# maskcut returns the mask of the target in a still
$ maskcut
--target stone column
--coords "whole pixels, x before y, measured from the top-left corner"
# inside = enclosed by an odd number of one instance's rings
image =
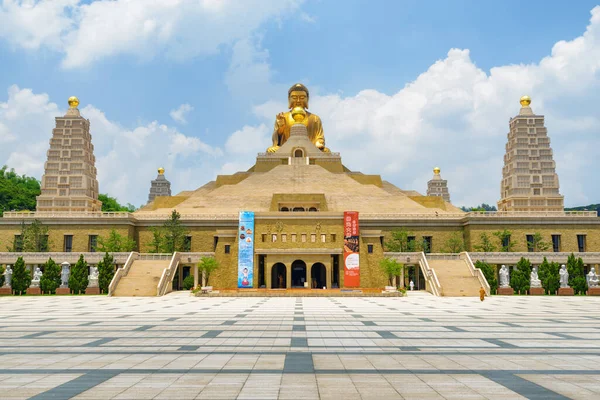
[[[403,266],[401,267],[400,278],[400,288],[404,288],[405,286],[405,277],[404,279],[405,273],[405,267]]]
[[[286,264],[286,289],[290,289],[292,285],[291,286],[292,280],[292,268],[291,263],[288,267]]]
[[[331,289],[332,287],[332,271],[331,256],[329,259],[329,262],[323,262],[324,266],[325,264],[326,274],[326,287],[327,289]]]
[[[199,278],[198,280],[199,274],[199,269],[198,265],[196,265],[193,267],[194,279],[194,287],[195,289],[198,285],[198,284]]]
[[[272,266],[268,261],[268,254],[265,258],[264,263],[265,267],[264,272],[265,270],[265,283],[266,289],[271,289],[271,284],[272,284],[271,280],[272,272]]]

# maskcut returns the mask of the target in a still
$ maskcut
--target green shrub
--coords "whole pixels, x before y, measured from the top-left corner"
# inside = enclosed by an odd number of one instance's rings
[[[24,261],[22,257],[19,257],[13,267],[13,274],[11,283],[13,291],[17,294],[21,294],[25,292],[31,283],[31,276],[30,272],[26,270]]]
[[[61,270],[60,266],[53,261],[50,257],[43,267],[44,272],[40,280],[40,284],[41,290],[45,293],[55,293],[56,289],[60,286],[61,282],[61,275],[60,277]]]
[[[542,263],[540,265],[538,271],[538,277],[541,281],[542,285],[546,292],[546,294],[553,294],[557,291],[560,286],[559,264],[555,262],[549,263],[545,257]]]
[[[522,257],[517,264],[510,278],[510,286],[518,293],[525,293],[529,290],[530,286],[531,264],[529,260]]]
[[[114,267],[114,260],[113,256],[106,252],[104,258],[99,262],[98,267],[98,275],[99,286],[102,293],[108,293],[108,288],[113,278],[115,272]]]
[[[76,264],[71,269],[69,280],[68,284],[71,291],[76,294],[80,294],[86,290],[88,283],[88,276],[89,272],[87,263],[84,259],[83,255],[80,255],[80,257]]]
[[[4,274],[5,270],[4,266],[0,265],[0,287],[4,286],[5,278]]]
[[[183,281],[183,286],[184,290],[189,290],[193,288],[194,286],[194,279],[193,275],[188,275]]]
[[[482,261],[475,261],[475,267],[480,269],[485,277],[485,278],[488,283],[490,287],[490,292],[495,294],[498,287],[498,283],[495,272],[494,267],[490,266],[489,264]]]
[[[584,266],[582,258],[575,258],[573,252],[568,258],[567,264],[567,268],[569,275],[569,286],[573,289],[576,294],[585,294],[587,290],[587,281],[585,277]]]

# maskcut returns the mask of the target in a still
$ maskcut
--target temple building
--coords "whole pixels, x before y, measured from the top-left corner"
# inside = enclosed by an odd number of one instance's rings
[[[156,196],[171,196],[171,184],[164,175],[165,170],[162,167],[158,169],[158,175],[156,179],[151,181],[151,185],[149,194],[148,199],[148,203],[152,202]]]
[[[395,281],[402,287],[412,280],[416,289],[426,289],[437,295],[477,295],[485,280],[473,264],[478,259],[512,265],[518,261],[518,253],[500,253],[499,248],[510,242],[514,252],[531,252],[530,238],[537,234],[551,244],[558,261],[571,252],[592,256],[600,251],[600,220],[595,212],[564,212],[543,118],[532,113],[526,104],[511,122],[503,187],[507,187],[500,204],[513,207],[517,199],[527,199],[529,212],[464,212],[450,203],[447,185],[436,168],[426,195],[397,187],[378,174],[364,174],[343,163],[342,155],[327,147],[325,127],[318,115],[308,112],[309,90],[298,83],[288,90],[288,110],[276,115],[271,141],[248,170],[220,176],[204,185],[171,195],[162,170],[153,184],[147,205],[132,213],[73,212],[56,214],[41,206],[36,212],[7,212],[0,220],[0,243],[10,244],[18,238],[22,224],[38,220],[47,226],[51,251],[81,253],[91,260],[97,259],[94,244],[113,230],[136,241],[135,253],[116,255],[120,267],[111,286],[112,295],[159,295],[180,287],[184,278],[193,274],[196,287],[201,281],[196,265],[203,256],[215,257],[220,266],[210,276],[210,286],[220,290],[277,290],[294,288],[311,290],[383,288]],[[176,210],[186,230],[185,249],[172,255],[151,255],[156,232],[171,216]],[[83,135],[88,138],[69,151],[89,149],[76,157],[87,157],[87,177],[95,179],[88,124],[72,107],[64,122],[58,118],[50,149],[58,135]],[[72,177],[74,159],[67,160],[67,168],[51,165],[50,152],[43,187],[48,191],[47,176]],[[397,259],[406,271],[395,277],[387,276],[379,264],[385,258]],[[494,232],[510,232],[492,249],[476,253],[486,237],[496,241]],[[511,191],[524,175],[528,177],[526,195]],[[403,232],[405,240],[393,248],[389,245],[397,231]],[[17,253],[0,253],[0,263],[11,263]],[[89,202],[96,207],[97,184],[89,192]],[[539,213],[529,200],[544,200]],[[514,157],[526,157],[527,168],[522,167]],[[584,258],[586,265],[598,264],[600,260]],[[526,147],[521,146],[522,134],[526,137]],[[61,137],[61,146],[72,144]],[[64,198],[74,193],[66,190]],[[56,168],[66,174],[55,174]],[[436,253],[457,253],[451,256]]]
[[[97,171],[95,165],[94,149],[90,132],[90,121],[82,117],[78,109],[79,100],[72,96],[69,100],[69,109],[64,117],[56,117],[56,127],[53,129],[43,175],[41,181],[41,195],[37,197],[36,209],[40,211],[87,212],[96,212],[101,210],[101,203],[98,199],[98,190]]]
[[[534,114],[530,106],[532,100],[527,96],[523,96],[520,101],[522,106],[518,115],[510,120],[508,138],[502,173],[501,192],[501,198],[498,202],[498,211],[564,211],[564,206],[563,196],[559,194],[559,182],[550,142],[544,122],[544,116]]]
[[[428,181],[427,186],[427,196],[438,196],[443,198],[446,202],[450,203],[450,197],[448,189],[447,180],[442,179],[440,174],[441,170],[438,166],[433,169],[434,175],[432,179]]]

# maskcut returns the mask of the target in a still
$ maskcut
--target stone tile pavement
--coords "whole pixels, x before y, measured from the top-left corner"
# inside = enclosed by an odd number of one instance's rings
[[[403,298],[252,298],[198,298],[181,291],[161,298],[53,297],[0,297],[0,399],[52,398],[101,399],[345,399],[600,399],[600,298],[574,297],[491,297],[482,302],[477,298],[438,298],[419,292]]]

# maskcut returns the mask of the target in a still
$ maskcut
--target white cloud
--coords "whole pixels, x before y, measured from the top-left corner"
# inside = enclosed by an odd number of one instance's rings
[[[186,116],[188,113],[194,110],[193,106],[190,105],[186,103],[187,104],[181,104],[177,109],[171,110],[170,115],[173,120],[177,122],[182,124],[186,124],[187,123]]]
[[[30,49],[48,47],[65,53],[64,66],[68,68],[82,67],[104,58],[119,55],[132,55],[146,60],[158,55],[177,60],[189,59],[197,56],[217,53],[221,45],[229,45],[248,36],[266,21],[288,15],[290,10],[297,9],[304,0],[175,0],[171,1],[157,0],[95,0],[88,4],[75,0],[4,0],[0,9],[0,35],[15,45]]]
[[[498,66],[487,73],[476,66],[467,50],[451,49],[445,58],[433,64],[415,80],[391,96],[374,90],[364,90],[351,97],[336,95],[311,96],[311,110],[320,115],[323,121],[328,147],[341,153],[347,167],[369,173],[381,173],[384,178],[405,189],[414,189],[424,193],[434,166],[441,166],[443,178],[448,180],[453,203],[461,205],[474,205],[483,202],[495,204],[500,194],[501,170],[509,118],[519,113],[519,97],[526,93],[533,97],[532,109],[538,114],[545,114],[563,194],[567,205],[586,204],[600,200],[600,188],[595,183],[595,162],[600,144],[597,105],[600,101],[600,6],[593,9],[591,21],[583,35],[571,41],[560,41],[553,46],[551,54],[534,64]],[[286,107],[272,100],[254,108],[255,113],[270,126],[276,113]],[[238,142],[241,134],[238,130],[229,139]],[[247,132],[253,127],[243,127]],[[248,154],[255,150],[249,147]]]
[[[100,191],[116,197],[123,203],[128,202],[138,205],[145,203],[151,180],[156,177],[158,167],[165,167],[167,177],[172,183],[173,190],[178,191],[198,186],[214,178],[220,167],[220,160],[223,155],[221,149],[213,147],[194,137],[187,136],[176,129],[155,121],[145,125],[129,129],[111,120],[100,110],[88,104],[81,112],[82,116],[89,119],[96,162]],[[0,103],[0,139],[8,132],[9,138],[15,137],[19,140],[12,140],[9,146],[0,146],[0,165],[6,164],[21,174],[26,174],[41,179],[54,123],[54,118],[66,114],[56,104],[51,102],[46,94],[35,94],[31,89],[21,89],[15,85],[9,88],[7,101]]]

